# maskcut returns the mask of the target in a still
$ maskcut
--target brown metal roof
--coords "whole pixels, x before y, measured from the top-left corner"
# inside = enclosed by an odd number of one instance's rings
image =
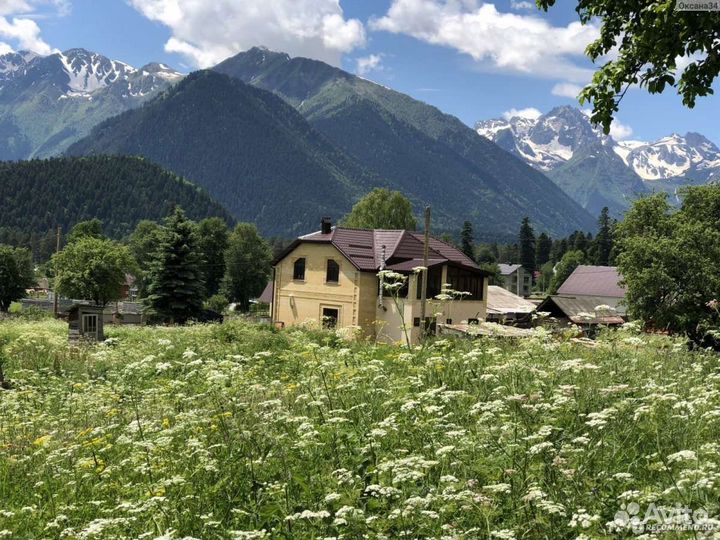
[[[575,295],[596,296],[620,298],[624,298],[626,289],[618,284],[621,279],[616,267],[579,265],[561,286],[558,290],[558,294],[565,295]]]
[[[410,271],[413,267],[422,266],[423,254],[424,234],[405,230],[359,229],[333,227],[329,234],[324,234],[320,231],[299,237],[273,262],[274,266],[301,243],[328,243],[334,246],[358,269],[364,271],[379,271],[384,250],[386,267],[399,271]],[[477,264],[455,247],[431,236],[429,244],[429,264],[450,263],[482,272]]]

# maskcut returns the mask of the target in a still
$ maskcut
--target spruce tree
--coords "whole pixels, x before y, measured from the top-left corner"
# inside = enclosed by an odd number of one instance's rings
[[[475,253],[474,238],[473,227],[471,221],[465,221],[462,228],[461,235],[461,251],[471,259],[474,261],[476,260]]]
[[[609,214],[608,207],[604,207],[601,212],[598,222],[599,227],[598,232],[593,245],[594,264],[602,266],[608,266],[611,262],[611,255],[613,247],[613,224]]]
[[[536,240],[533,228],[528,217],[525,217],[522,222],[519,235],[520,263],[525,269],[531,272],[535,270],[536,266]]]
[[[539,269],[546,263],[550,260],[550,255],[553,243],[551,238],[543,231],[538,237],[537,241],[536,252],[536,264]]]
[[[176,208],[165,221],[160,242],[153,265],[146,301],[150,314],[163,322],[182,324],[191,319],[199,317],[202,311],[205,289],[201,271],[201,259],[198,251],[194,223],[187,219],[182,209]]]

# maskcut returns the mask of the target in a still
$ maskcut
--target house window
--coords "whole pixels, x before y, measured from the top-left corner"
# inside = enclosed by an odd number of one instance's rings
[[[339,264],[335,261],[331,259],[327,260],[326,278],[326,283],[339,283],[339,277],[340,269]]]
[[[299,258],[294,262],[293,277],[294,280],[305,281],[305,268],[306,258]]]
[[[339,315],[339,309],[335,308],[322,308],[322,321],[323,327],[331,329],[336,328],[338,323]]]

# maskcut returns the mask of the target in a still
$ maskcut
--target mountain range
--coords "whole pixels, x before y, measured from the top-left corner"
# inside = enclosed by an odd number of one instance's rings
[[[152,63],[137,69],[129,65],[83,49],[72,49],[44,56],[27,51],[0,55],[0,160],[13,160],[56,155],[62,152],[73,142],[88,134],[95,125],[107,118],[139,105],[180,80],[183,75],[162,64]]]
[[[71,155],[106,154],[139,154],[204,186],[239,219],[255,221],[265,234],[291,235],[315,226],[322,214],[341,217],[361,195],[377,185],[403,191],[418,209],[432,203],[435,231],[457,231],[464,220],[473,221],[480,237],[514,237],[520,220],[528,214],[539,229],[558,235],[594,227],[594,218],[542,174],[475,133],[456,118],[402,94],[320,62],[256,47],[220,63],[212,71],[193,75],[139,108],[106,121],[68,150]]]
[[[617,141],[595,128],[584,111],[574,107],[565,106],[556,108],[536,118],[516,116],[506,119],[496,119],[478,122],[475,127],[477,132],[544,173],[585,208],[595,215],[606,205],[619,218],[636,197],[656,191],[675,192],[678,187],[720,179],[720,148],[698,133],[689,133],[684,136],[674,134],[653,142],[633,141]]]
[[[617,141],[594,128],[583,110],[561,106],[537,118],[516,117],[479,122],[474,131],[456,118],[415,99],[322,62],[257,47],[232,57],[209,70],[186,76],[163,64],[151,63],[139,69],[80,48],[44,56],[24,51],[0,56],[0,161],[68,154],[73,156],[106,154],[142,156],[203,187],[236,218],[256,222],[263,233],[290,236],[311,229],[323,214],[339,218],[366,192],[377,186],[400,190],[409,197],[418,212],[427,204],[432,204],[434,230],[456,232],[464,220],[471,220],[479,238],[506,239],[515,236],[519,221],[527,214],[537,229],[556,235],[594,228],[595,217],[605,205],[619,218],[635,197],[657,190],[673,191],[689,182],[704,183],[719,177],[720,150],[700,134],[674,135],[653,142]]]

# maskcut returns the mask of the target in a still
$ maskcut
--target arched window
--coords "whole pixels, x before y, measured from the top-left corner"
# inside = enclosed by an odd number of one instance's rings
[[[326,278],[326,282],[331,283],[339,283],[339,277],[340,269],[339,264],[335,261],[330,258],[327,262]]]
[[[299,258],[294,262],[293,279],[296,280],[304,281],[305,277],[305,262],[306,262],[305,258]]]

